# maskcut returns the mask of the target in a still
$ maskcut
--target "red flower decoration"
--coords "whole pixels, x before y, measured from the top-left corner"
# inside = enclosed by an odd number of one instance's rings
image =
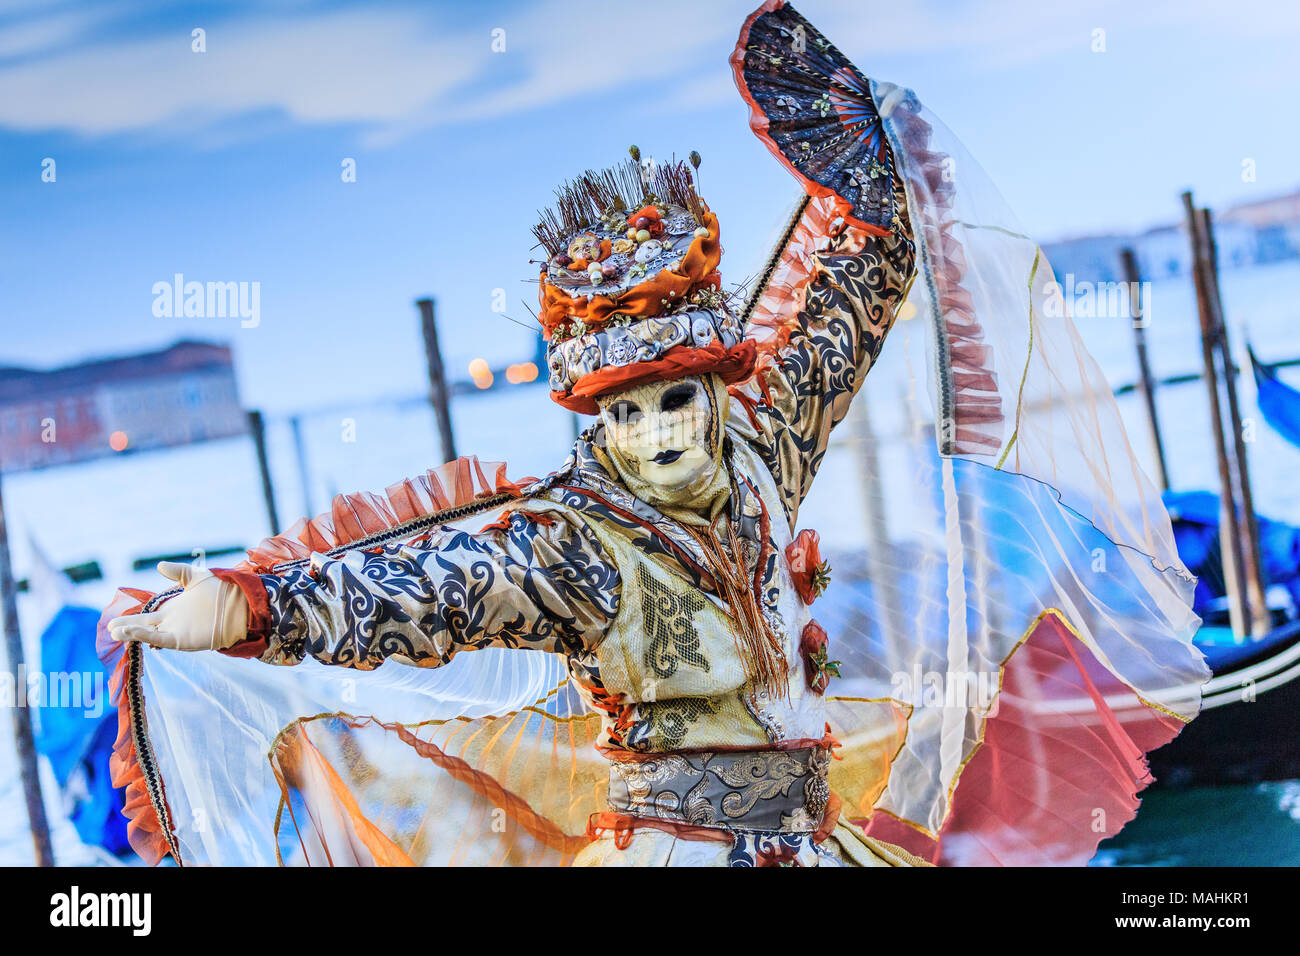
[[[826,632],[814,619],[806,624],[801,634],[799,650],[804,663],[805,673],[808,688],[818,694],[823,694],[828,687],[830,678],[840,676],[840,662],[828,659],[827,649],[828,639]]]
[[[811,605],[816,598],[822,594],[829,583],[831,568],[821,557],[819,547],[819,535],[815,530],[805,529],[798,534],[785,550],[787,559],[797,591],[805,605]]]
[[[658,208],[652,204],[641,208],[630,214],[627,218],[629,226],[636,229],[645,228],[653,238],[658,238],[663,235],[665,227],[662,221],[662,215]]]

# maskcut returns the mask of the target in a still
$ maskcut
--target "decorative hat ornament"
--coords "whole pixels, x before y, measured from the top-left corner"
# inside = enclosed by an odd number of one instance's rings
[[[602,171],[589,171],[558,189],[554,206],[541,212],[533,233],[548,255],[540,274],[540,317],[547,353],[551,397],[576,413],[597,414],[597,397],[648,382],[716,372],[730,385],[751,375],[757,351],[745,337],[743,325],[729,309],[718,272],[721,250],[717,218],[696,192],[694,177],[686,162],[642,163],[639,148],[632,146],[630,160]],[[699,154],[691,153],[691,164],[698,171]]]

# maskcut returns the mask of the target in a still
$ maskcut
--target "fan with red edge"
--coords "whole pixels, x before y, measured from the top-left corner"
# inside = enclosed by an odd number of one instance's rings
[[[834,199],[837,210],[849,223],[876,235],[887,235],[895,213],[893,163],[867,80],[839,50],[784,0],[769,0],[746,20],[730,60],[737,85],[751,109],[750,125],[758,137],[799,180],[810,197]]]

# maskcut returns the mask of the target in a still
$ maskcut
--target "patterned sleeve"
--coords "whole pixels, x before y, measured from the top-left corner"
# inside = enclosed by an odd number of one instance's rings
[[[757,388],[749,390],[758,436],[753,442],[777,479],[792,524],[824,457],[832,430],[845,416],[866,375],[879,355],[914,272],[915,250],[906,213],[906,201],[901,183],[896,187],[897,214],[891,235],[882,237],[847,230],[831,241],[826,251],[816,256],[815,272],[807,286],[805,304],[787,344],[756,378]]]
[[[569,653],[598,645],[617,612],[620,594],[620,573],[580,518],[561,510],[515,510],[478,533],[441,529],[406,544],[347,553],[335,559],[320,559],[280,573],[260,575],[269,603],[264,650],[256,656],[268,663],[295,664],[310,656],[323,663],[370,670],[390,659],[429,668],[445,664],[458,651],[488,647],[520,648]]]

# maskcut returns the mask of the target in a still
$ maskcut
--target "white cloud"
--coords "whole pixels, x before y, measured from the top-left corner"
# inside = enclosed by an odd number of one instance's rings
[[[669,109],[717,105],[729,94],[728,55],[741,22],[757,0],[659,0],[651,5],[590,0],[544,0],[516,12],[465,5],[376,6],[330,11],[281,9],[278,15],[194,23],[207,29],[207,53],[191,53],[188,26],[133,40],[86,38],[86,15],[57,8],[47,16],[27,14],[0,38],[0,56],[24,56],[0,71],[0,126],[21,130],[66,130],[93,136],[174,127],[188,136],[204,125],[258,111],[277,110],[302,124],[360,123],[367,128],[365,143],[383,145],[421,128],[449,122],[490,119],[560,104],[573,104],[575,125],[601,121],[623,95],[658,94]],[[1160,30],[1183,22],[1242,35],[1296,29],[1295,14],[1251,13],[1254,0],[1240,0],[1230,19],[1208,0],[1135,6],[1128,0],[1092,0],[1061,7],[1032,0],[956,5],[920,2],[835,4],[811,1],[797,5],[869,73],[873,54],[950,53],[972,70],[994,70],[1046,59],[1089,41],[1081,24],[1131,31]],[[490,52],[490,29],[506,28],[507,53]],[[69,50],[66,44],[79,35],[84,41]]]
[[[265,109],[279,109],[301,123],[392,122],[408,116],[475,75],[474,50],[407,13],[347,11],[276,20],[196,23],[207,31],[205,53],[192,52],[189,28],[128,42],[107,41],[0,69],[0,124],[22,130],[65,129],[93,136],[146,129],[192,113],[219,118]]]
[[[681,31],[671,28],[674,19],[630,5],[585,0],[548,2],[493,16],[482,8],[374,7],[328,12],[305,10],[293,15],[193,22],[207,31],[205,53],[191,53],[189,25],[127,41],[107,35],[0,67],[0,126],[24,131],[67,130],[94,137],[174,126],[190,137],[197,123],[214,122],[260,110],[279,110],[303,124],[358,123],[369,126],[368,142],[390,142],[416,129],[456,121],[494,118],[570,100],[586,122],[593,98],[607,105],[611,94],[641,90],[690,76],[728,46],[741,20],[722,5],[696,8]],[[8,31],[12,50],[30,54],[73,36],[72,24],[60,16],[29,18]],[[507,29],[507,53],[492,54],[490,30],[497,25]]]
[[[6,25],[0,35],[0,59],[10,59],[40,54],[83,37],[91,28],[105,19],[106,13],[102,11],[64,12],[55,11],[39,17],[19,20]]]

